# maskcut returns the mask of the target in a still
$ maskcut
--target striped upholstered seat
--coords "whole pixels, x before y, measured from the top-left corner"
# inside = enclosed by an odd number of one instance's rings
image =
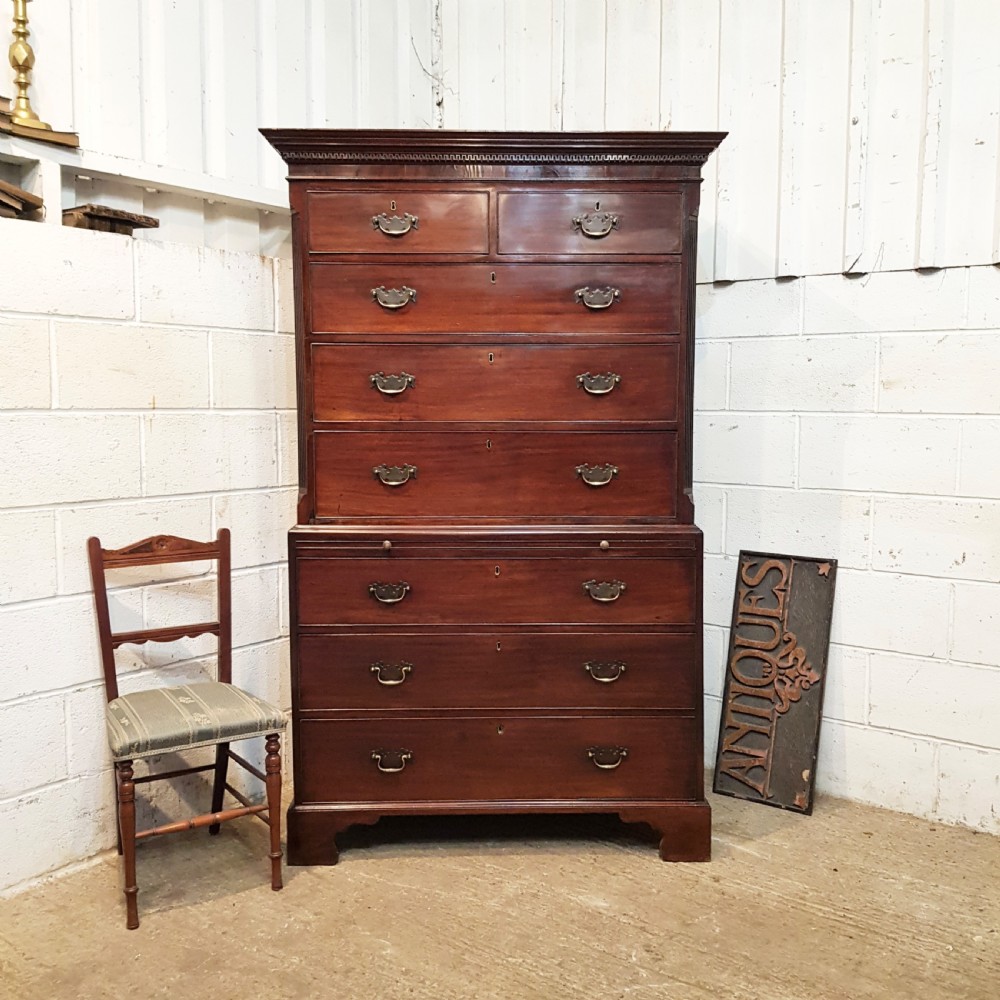
[[[205,682],[188,685],[145,690],[116,698],[107,704],[106,718],[109,743],[114,761],[141,758],[156,754],[244,739],[281,731],[285,728],[285,718],[279,709],[230,684],[214,682]]]

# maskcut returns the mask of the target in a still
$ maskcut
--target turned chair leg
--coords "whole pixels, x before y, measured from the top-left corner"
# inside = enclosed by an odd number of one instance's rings
[[[273,733],[266,736],[266,756],[265,761],[266,789],[270,835],[271,886],[274,891],[282,889],[282,857],[280,837],[281,803],[281,775],[280,742],[279,734]]]
[[[117,847],[117,852],[120,857],[123,853],[123,849],[121,831],[120,808],[118,789],[118,772],[117,766],[113,769],[112,778],[114,784],[115,818],[115,823]]]
[[[216,813],[221,812],[225,789],[229,756],[229,749],[230,743],[217,743],[211,812]],[[220,822],[209,825],[209,833],[213,836],[218,834],[221,827]]]
[[[118,815],[119,821],[119,836],[123,851],[127,918],[126,925],[128,929],[136,929],[139,925],[137,905],[136,864],[135,848],[136,844],[135,801],[132,760],[116,762]]]

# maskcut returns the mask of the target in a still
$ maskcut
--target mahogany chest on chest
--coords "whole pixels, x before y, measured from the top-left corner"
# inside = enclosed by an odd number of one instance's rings
[[[295,798],[288,815],[288,858],[292,864],[336,862],[338,831],[394,813],[601,812],[656,828],[664,860],[702,860],[710,855],[710,812],[703,793],[701,533],[692,521],[691,459],[695,253],[700,167],[724,136],[706,133],[500,133],[269,130],[264,133],[289,165],[294,240],[299,418],[300,503],[289,541]]]

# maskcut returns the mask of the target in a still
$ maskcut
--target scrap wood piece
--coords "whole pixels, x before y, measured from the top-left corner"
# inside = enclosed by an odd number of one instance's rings
[[[97,204],[86,204],[63,210],[63,224],[72,227],[131,235],[135,228],[158,228],[159,222],[157,218],[125,211]]]
[[[21,188],[0,179],[0,217],[11,218],[18,218],[24,216],[41,208],[43,204],[42,198]]]
[[[812,805],[837,563],[835,559],[816,559],[740,551],[724,689],[713,791],[808,814]]]

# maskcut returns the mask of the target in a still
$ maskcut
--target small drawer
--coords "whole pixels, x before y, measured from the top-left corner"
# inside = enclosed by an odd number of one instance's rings
[[[590,626],[637,625],[693,625],[699,617],[698,560],[690,556],[635,557],[606,554],[595,556],[560,556],[557,549],[539,547],[537,556],[507,556],[498,545],[493,556],[476,549],[451,548],[445,555],[439,550],[417,555],[394,554],[384,558],[345,557],[299,554],[296,565],[295,605],[300,626],[440,624],[560,624]]]
[[[605,432],[569,431],[447,431],[396,429],[385,431],[319,431],[313,435],[316,518],[361,518],[586,517],[615,519],[625,517],[670,517],[676,514],[676,431]]]
[[[444,193],[400,190],[395,191],[345,192],[310,192],[307,202],[307,238],[310,251],[316,253],[368,254],[420,253],[483,254],[488,253],[488,192]]]
[[[491,708],[687,709],[693,712],[700,698],[697,640],[693,634],[617,631],[594,633],[377,633],[330,635],[305,634],[298,637],[298,705],[301,710],[381,710]]]
[[[674,422],[677,417],[678,377],[678,345],[625,345],[519,346],[502,344],[489,346],[388,344],[382,345],[312,344],[312,408],[315,421],[599,421]]]
[[[455,716],[336,721],[303,719],[298,728],[296,747],[296,803],[478,800],[687,799],[697,796],[702,765],[702,741],[694,718],[653,716],[569,716],[531,717],[497,715],[486,719]]]
[[[680,263],[626,265],[617,263],[505,264],[498,265],[410,263],[346,264],[314,260],[309,266],[311,325],[314,334],[326,339],[338,331],[351,331],[347,339],[355,339],[359,334],[545,332],[585,337],[594,334],[633,333],[679,334],[682,296]]]
[[[514,255],[617,254],[676,254],[682,250],[682,196],[679,190],[639,191],[580,190],[576,189],[500,193],[499,198],[499,253]]]

